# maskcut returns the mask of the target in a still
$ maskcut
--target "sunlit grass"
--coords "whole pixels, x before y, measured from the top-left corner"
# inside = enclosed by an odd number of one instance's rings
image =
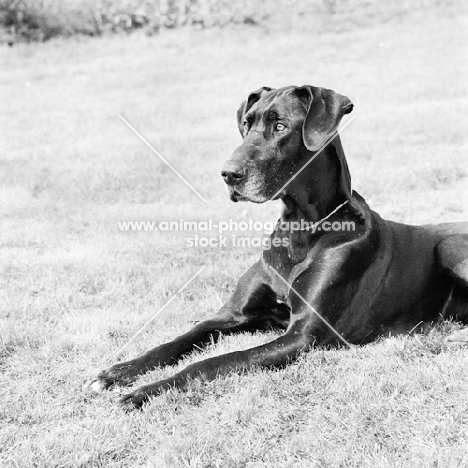
[[[236,108],[249,92],[263,85],[313,84],[333,88],[354,100],[356,119],[341,136],[353,176],[353,186],[385,217],[414,224],[468,219],[466,112],[467,104],[466,15],[418,22],[410,18],[368,29],[318,34],[304,25],[290,32],[248,28],[200,32],[179,31],[152,38],[138,37],[58,42],[0,51],[4,73],[1,82],[0,236],[0,370],[0,454],[1,466],[99,466],[120,467],[153,466],[370,466],[465,466],[468,459],[466,349],[447,349],[442,340],[454,324],[421,337],[389,338],[355,350],[316,350],[282,371],[259,371],[202,384],[195,382],[187,394],[171,392],[154,400],[144,413],[125,415],[115,407],[116,394],[88,395],[80,387],[203,264],[207,268],[121,356],[131,357],[176,336],[220,307],[233,289],[237,278],[259,255],[258,249],[188,249],[184,233],[120,233],[118,220],[207,219],[276,219],[279,205],[230,204],[218,171],[240,139],[235,123]],[[275,333],[226,337],[203,353],[194,353],[174,368],[158,369],[141,378],[140,383],[162,378],[196,360],[266,342]],[[204,205],[116,116],[121,112],[210,202]]]

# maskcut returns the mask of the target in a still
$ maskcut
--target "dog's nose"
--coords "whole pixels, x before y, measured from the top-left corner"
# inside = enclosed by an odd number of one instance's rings
[[[246,176],[246,172],[245,168],[241,165],[231,161],[229,161],[224,164],[223,170],[222,168],[221,174],[226,184],[231,185],[235,185],[240,183]]]

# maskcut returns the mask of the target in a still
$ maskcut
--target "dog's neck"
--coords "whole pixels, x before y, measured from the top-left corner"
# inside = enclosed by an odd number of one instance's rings
[[[323,219],[340,205],[350,198],[351,189],[349,172],[344,157],[344,153],[338,136],[291,182],[282,198],[284,205],[282,216],[283,220],[316,223]],[[314,156],[308,151],[303,160],[307,161]]]

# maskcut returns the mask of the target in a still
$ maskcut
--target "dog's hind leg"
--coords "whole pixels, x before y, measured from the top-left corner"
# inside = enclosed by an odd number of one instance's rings
[[[468,293],[468,235],[458,234],[447,237],[436,246],[436,262],[441,272],[453,280],[455,288],[460,288]],[[468,344],[468,327],[452,333],[447,339],[448,343],[463,343]],[[468,301],[461,306],[467,309],[458,317],[466,324],[468,324]]]

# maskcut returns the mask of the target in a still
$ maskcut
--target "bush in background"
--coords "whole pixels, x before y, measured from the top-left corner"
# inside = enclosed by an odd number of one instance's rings
[[[238,0],[234,2],[227,0],[50,0],[0,0],[0,26],[3,30],[3,35],[9,35],[12,40],[43,41],[56,36],[69,36],[75,34],[98,36],[106,33],[123,31],[127,32],[143,28],[150,34],[159,32],[161,28],[174,28],[187,25],[203,28],[219,26],[235,23],[258,24],[267,18],[266,0]]]
[[[288,15],[327,16],[326,22],[338,17],[342,19],[356,13],[369,19],[378,16],[385,18],[401,15],[408,11],[419,10],[434,6],[446,9],[457,4],[463,4],[463,0],[391,0],[383,2],[378,0],[185,0],[0,0],[0,42],[7,42],[11,45],[18,41],[44,41],[56,36],[70,36],[76,34],[95,36],[118,32],[130,32],[137,29],[144,29],[147,34],[154,34],[163,29],[182,27],[191,27],[204,28],[221,27],[231,24],[260,24],[273,17],[280,22]]]

